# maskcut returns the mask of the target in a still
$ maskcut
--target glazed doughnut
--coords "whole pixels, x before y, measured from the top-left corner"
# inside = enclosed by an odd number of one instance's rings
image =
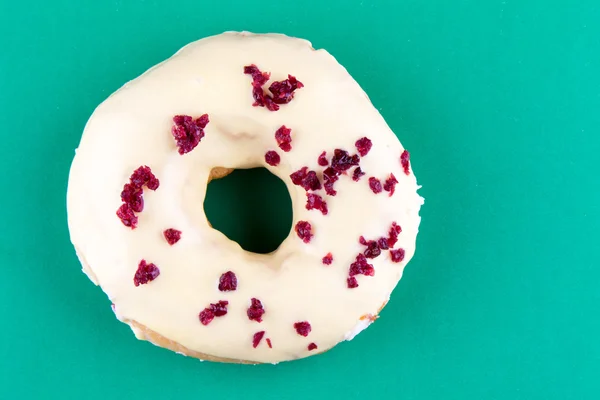
[[[67,202],[70,236],[85,273],[108,295],[117,318],[131,327],[137,337],[186,355],[222,362],[274,363],[317,354],[355,336],[376,319],[414,253],[422,202],[408,154],[366,95],[345,69],[325,50],[314,50],[308,41],[275,34],[259,35],[244,32],[220,34],[189,44],[172,57],[122,87],[96,109],[87,124],[70,170]],[[223,177],[235,169],[265,167],[286,184],[292,201],[293,221],[289,235],[275,252],[264,254],[249,253],[209,225],[202,206],[209,180]]]

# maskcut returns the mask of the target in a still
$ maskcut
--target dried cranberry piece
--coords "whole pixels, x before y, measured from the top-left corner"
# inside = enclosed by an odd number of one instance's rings
[[[299,238],[305,243],[309,243],[313,235],[311,231],[312,227],[310,223],[306,221],[300,221],[295,225],[295,230]]]
[[[132,229],[136,228],[138,222],[138,218],[128,204],[124,203],[119,208],[116,213],[116,214],[124,225]]]
[[[291,134],[291,129],[286,127],[287,126],[283,125],[275,132],[275,138],[277,142],[279,147],[285,152],[289,152],[291,149],[291,141],[292,143]]]
[[[134,276],[134,284],[136,287],[142,284],[146,284],[152,281],[157,278],[160,274],[160,270],[156,265],[152,263],[147,263],[143,258],[139,264],[136,272]]]
[[[183,115],[178,115],[173,118],[174,125],[172,128],[172,134],[176,141],[179,154],[183,155],[193,150],[198,145],[205,134],[204,129],[209,122],[208,114],[205,114],[194,120],[191,116]]]
[[[262,322],[262,317],[265,313],[265,311],[261,301],[255,298],[251,298],[251,305],[248,309],[247,311],[247,315],[250,320],[253,320],[258,322]]]
[[[311,327],[310,323],[307,321],[301,321],[303,322],[298,322],[294,323],[294,327],[297,333],[302,336],[306,337],[310,333],[312,328]]]
[[[211,303],[210,306],[211,311],[214,313],[215,317],[219,317],[223,316],[227,314],[227,309],[228,301],[222,300],[215,303]]]
[[[361,157],[363,157],[367,155],[370,150],[372,146],[372,144],[371,140],[366,137],[364,137],[356,141],[355,145]]]
[[[331,166],[336,172],[341,173],[347,170],[353,166],[357,166],[361,158],[357,155],[350,156],[348,152],[344,150],[340,149],[335,149],[334,154],[331,161]]]
[[[259,86],[259,87],[264,85],[269,79],[270,78],[270,74],[265,72],[261,72],[255,64],[250,64],[252,65],[246,66],[244,68],[244,74],[248,74],[252,76],[253,82],[255,84]]]
[[[280,157],[278,153],[276,151],[270,150],[265,155],[265,159],[266,163],[272,166],[277,166],[280,162]]]
[[[401,155],[400,160],[403,170],[406,175],[409,175],[410,171],[410,153],[406,150],[404,150]]]
[[[393,195],[395,191],[395,187],[398,182],[398,181],[395,176],[391,172],[389,177],[385,182],[383,186],[384,190],[389,192],[389,196]]]
[[[387,238],[380,238],[377,243],[379,248],[382,250],[386,250],[389,249],[389,245],[388,240]]]
[[[347,279],[347,287],[350,288],[355,288],[359,286],[356,278],[352,276],[348,278]]]
[[[326,157],[326,153],[324,150],[319,156],[317,161],[320,166],[328,166],[329,163]]]
[[[253,336],[253,348],[255,348],[258,346],[265,334],[265,331],[258,331],[260,332],[256,332]]]
[[[124,185],[124,186],[121,196],[122,201],[128,205],[132,211],[137,212],[141,212],[144,207],[143,194],[143,190],[141,186],[137,186],[132,183],[128,183]]]
[[[339,179],[339,173],[331,167],[327,167],[323,172],[324,184],[324,188],[327,194],[331,196],[336,196],[337,192],[333,187],[335,182]]]
[[[382,187],[381,183],[378,179],[374,177],[370,177],[369,180],[369,185],[373,193],[377,194],[381,192],[382,191]]]
[[[332,253],[327,253],[327,255],[322,258],[322,260],[323,264],[328,265],[329,265],[333,262],[333,258]]]
[[[275,81],[269,86],[269,90],[273,96],[273,101],[278,104],[284,104],[288,103],[293,99],[295,90],[303,87],[304,85],[293,76],[288,74],[288,79],[281,81]]]
[[[306,175],[302,180],[300,184],[306,191],[311,190],[318,190],[322,187],[317,175],[315,171],[309,171]]]
[[[374,258],[378,257],[381,253],[381,251],[377,242],[375,241],[369,241],[367,244],[367,248],[363,253],[365,257],[370,258]]]
[[[317,345],[313,342],[314,343],[310,343],[307,348],[309,352],[310,351],[317,349]]]
[[[163,234],[169,245],[173,245],[179,241],[181,237],[181,231],[175,229],[169,228],[163,232]]]
[[[402,231],[401,227],[395,222],[393,222],[391,226],[390,230],[388,234],[388,239],[387,239],[389,247],[392,249],[398,240],[398,236]]]
[[[290,177],[293,183],[293,184],[297,185],[301,185],[301,184],[303,180],[306,176],[308,172],[308,167],[304,166],[299,170],[291,174]]]
[[[391,258],[393,262],[397,263],[402,262],[405,256],[405,250],[401,248],[394,250],[390,250]]]
[[[147,189],[156,190],[159,186],[159,181],[156,177],[152,172],[150,167],[146,166],[141,166],[133,172],[130,178],[130,183],[139,188],[145,185],[149,188]]]
[[[359,254],[356,258],[355,262],[350,265],[349,274],[350,277],[361,274],[362,275],[370,276],[374,276],[375,271],[372,265],[368,263],[366,258],[364,254]]]
[[[207,325],[213,320],[215,316],[213,312],[208,308],[205,308],[204,310],[199,313],[199,319],[202,324],[206,326]]]
[[[328,213],[328,208],[326,203],[322,198],[322,197],[316,194],[310,193],[306,193],[307,197],[306,209],[309,210],[316,209],[320,211],[323,215],[327,215]]]
[[[272,348],[272,344],[270,338],[267,338],[266,341],[269,348]]]
[[[218,290],[221,291],[235,291],[237,288],[237,278],[234,272],[230,271],[226,271],[228,272],[223,273],[220,278],[219,281]]]
[[[361,176],[365,175],[365,174],[360,167],[356,167],[353,172],[353,176],[352,177],[353,181],[354,181],[358,182]]]

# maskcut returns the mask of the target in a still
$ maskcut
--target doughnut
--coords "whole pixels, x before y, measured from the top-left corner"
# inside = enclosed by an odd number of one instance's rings
[[[191,43],[166,60],[119,89],[95,109],[85,127],[70,170],[67,197],[68,224],[72,241],[84,272],[110,299],[116,318],[130,326],[137,338],[188,356],[211,361],[245,363],[277,363],[322,353],[343,341],[350,340],[377,319],[414,253],[422,203],[409,155],[359,85],[328,51],[314,49],[308,41],[276,34],[228,32]],[[282,180],[289,191],[293,210],[292,230],[278,248],[270,254],[252,254],[211,226],[202,208],[209,180],[222,178],[234,170],[263,167]]]

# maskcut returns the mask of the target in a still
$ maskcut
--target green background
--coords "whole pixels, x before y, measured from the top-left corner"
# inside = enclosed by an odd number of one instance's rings
[[[1,173],[0,230],[0,398],[115,399],[185,398],[292,399],[597,399],[600,395],[599,247],[600,197],[599,159],[600,151],[600,5],[596,0],[569,2],[543,0],[369,1],[327,0],[295,2],[275,1],[26,1],[0,0],[0,167]],[[320,356],[275,366],[241,366],[198,362],[135,340],[128,327],[115,320],[105,295],[82,274],[67,234],[65,199],[68,169],[85,123],[95,106],[121,85],[191,41],[227,30],[278,31],[310,39],[316,47],[328,49],[355,77],[412,154],[413,165],[426,198],[417,253],[380,320],[354,340]],[[223,228],[243,238],[244,232],[234,232],[234,218],[252,222],[245,205],[215,216]],[[287,214],[273,202],[260,212]],[[236,185],[221,184],[221,195]]]

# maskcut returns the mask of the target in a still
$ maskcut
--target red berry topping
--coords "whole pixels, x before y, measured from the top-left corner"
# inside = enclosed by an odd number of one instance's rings
[[[209,122],[209,118],[207,114],[205,114],[194,120],[191,116],[183,115],[178,115],[173,118],[174,125],[172,128],[172,134],[176,141],[179,154],[183,155],[193,150],[198,145],[205,134],[204,129]]]
[[[381,253],[380,247],[376,241],[370,241],[365,245],[367,245],[367,249],[363,253],[365,257],[370,258],[374,258],[378,257]]]
[[[356,167],[353,172],[353,174],[352,179],[357,182],[359,181],[360,177],[361,177],[365,174],[360,167]]]
[[[403,170],[406,175],[409,175],[410,167],[410,155],[408,151],[406,150],[405,149],[401,155],[400,160]]]
[[[289,152],[291,149],[291,141],[292,143],[291,134],[291,129],[285,127],[283,124],[275,133],[275,138],[277,142],[279,147],[285,152]]]
[[[332,168],[333,167],[328,167],[323,171],[324,185],[323,185],[326,193],[331,196],[336,196],[337,192],[333,187],[335,182],[339,179],[339,173]]]
[[[397,263],[402,262],[405,256],[405,250],[400,248],[395,250],[390,250],[391,258],[393,262]]]
[[[326,152],[324,151],[319,155],[318,160],[318,164],[321,166],[328,166],[329,163],[326,157]]]
[[[317,345],[313,342],[314,343],[310,343],[307,348],[309,352],[310,351],[317,349]]]
[[[151,171],[150,167],[146,166],[141,166],[134,171],[130,178],[130,183],[140,188],[145,185],[146,185],[148,189],[155,190],[159,187],[159,181]]]
[[[301,184],[303,180],[306,176],[308,172],[308,167],[304,166],[299,170],[291,174],[290,177],[293,183],[293,184],[297,185],[301,185]]]
[[[255,348],[258,346],[265,334],[265,331],[258,331],[260,332],[256,332],[253,336],[253,348]]]
[[[248,74],[251,75],[253,80],[253,84],[255,84],[259,86],[259,87],[264,85],[269,79],[270,77],[270,73],[264,73],[260,71],[256,65],[252,64],[244,67],[244,74]]]
[[[169,245],[173,245],[179,241],[181,237],[181,231],[175,229],[169,228],[163,232],[163,234]]]
[[[135,229],[137,225],[138,218],[128,204],[124,202],[117,211],[116,214],[120,219],[124,225],[131,228],[131,229]]]
[[[329,265],[333,262],[333,258],[332,253],[328,253],[327,255],[322,258],[322,260],[323,264],[328,265]]]
[[[251,298],[251,305],[248,309],[247,311],[247,315],[250,320],[253,320],[258,322],[262,322],[262,317],[265,313],[265,311],[261,301],[255,298]]]
[[[309,210],[316,209],[320,211],[323,215],[327,215],[328,213],[328,208],[326,203],[322,198],[322,197],[316,194],[306,192],[307,198],[306,209]]]
[[[272,348],[272,344],[270,338],[267,338],[266,341],[269,348]]]
[[[301,186],[307,191],[310,190],[318,190],[322,188],[321,183],[319,180],[315,171],[309,171],[305,177],[303,179],[300,185]]]
[[[216,303],[211,303],[209,306],[199,313],[199,317],[200,321],[203,325],[208,325],[215,317],[219,317],[223,316],[227,314],[227,309],[228,301],[221,300]]]
[[[266,107],[270,111],[275,111],[279,110],[279,105],[275,104],[270,96],[266,95],[263,90],[262,87],[255,84],[253,84],[253,90],[252,92],[254,100],[253,106]]]
[[[280,162],[280,157],[278,153],[276,151],[270,150],[265,155],[265,159],[266,163],[272,166],[277,166]]]
[[[374,177],[370,177],[369,180],[369,185],[373,193],[377,194],[381,192],[382,191],[382,187],[381,183],[378,179]]]
[[[353,166],[357,166],[361,158],[357,155],[350,156],[348,152],[344,150],[339,149],[335,149],[334,154],[331,161],[331,166],[336,172],[341,173],[347,170]]]
[[[303,322],[298,322],[294,323],[294,327],[297,333],[302,336],[306,337],[311,331],[311,326],[309,322],[307,321],[301,321]]]
[[[389,245],[388,240],[387,238],[380,238],[377,243],[379,248],[382,250],[386,250],[389,249]]]
[[[389,196],[393,195],[395,191],[395,187],[398,182],[392,172],[389,177],[385,182],[383,186],[384,190],[389,192]]]
[[[366,137],[364,137],[356,141],[355,145],[361,157],[363,157],[367,155],[370,150],[372,146],[372,144],[371,140]]]
[[[218,290],[221,291],[235,291],[237,288],[237,278],[235,274],[231,271],[226,271],[228,272],[223,273],[220,278],[219,281]]]
[[[347,279],[347,287],[350,288],[355,288],[359,286],[356,278],[352,276],[348,278]]]
[[[357,275],[375,276],[375,271],[372,265],[368,263],[366,258],[364,254],[359,254],[356,258],[355,262],[350,265],[349,274],[350,277]]]
[[[273,101],[278,104],[284,104],[288,103],[293,99],[295,90],[303,87],[304,85],[293,76],[288,74],[288,79],[281,81],[275,81],[269,86],[269,90],[273,96]]]
[[[121,193],[121,200],[125,203],[130,207],[132,211],[137,212],[141,212],[144,207],[143,194],[143,190],[141,186],[137,186],[131,183],[125,184],[122,192]]]
[[[393,222],[391,226],[390,230],[388,234],[389,235],[387,240],[389,248],[393,248],[398,240],[398,236],[402,231],[401,227],[394,222]]]
[[[147,263],[143,258],[139,264],[136,272],[134,276],[134,284],[136,287],[142,284],[146,284],[152,281],[157,278],[160,274],[160,270],[156,265],[152,263]]]
[[[300,221],[295,225],[295,230],[299,238],[302,239],[304,243],[309,243],[313,235],[311,231],[312,227],[310,223],[306,221]]]

